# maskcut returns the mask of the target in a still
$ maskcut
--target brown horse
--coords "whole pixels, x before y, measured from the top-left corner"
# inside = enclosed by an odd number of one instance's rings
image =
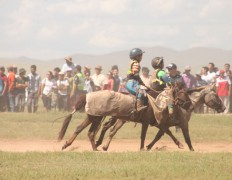
[[[106,98],[102,98],[110,91],[100,91],[96,92],[93,92],[97,94],[102,94],[100,98],[99,96],[99,101],[101,101],[101,107],[96,107],[97,111],[99,109],[103,111],[102,115],[97,114],[93,116],[93,112],[90,114],[87,113],[87,115],[84,121],[78,126],[77,127],[71,138],[63,145],[62,149],[64,149],[71,145],[79,133],[89,125],[91,124],[88,134],[93,150],[97,150],[97,148],[95,142],[95,135],[99,128],[101,123],[105,116],[116,116],[124,122],[129,120],[131,121],[138,122],[143,124],[142,128],[141,137],[142,138],[141,145],[142,149],[144,146],[144,142],[146,134],[147,128],[150,122],[154,122],[155,116],[154,118],[153,110],[151,106],[143,110],[138,113],[138,118],[132,119],[131,118],[131,114],[125,113],[125,115],[122,114],[122,113],[126,112],[123,107],[118,107],[112,111],[109,111],[109,108],[107,108],[108,103],[113,103],[113,106],[115,106],[115,99],[110,98],[112,97]],[[72,115],[77,111],[83,108],[86,104],[86,98],[88,101],[88,95],[82,95],[78,100],[74,110],[71,114],[67,116],[63,123],[61,130],[60,129],[58,140],[62,140],[66,132],[68,126],[72,118]],[[120,96],[124,96],[121,98],[124,99],[128,98],[128,95],[124,95],[120,94]],[[92,105],[98,103],[94,100],[92,100]],[[95,107],[94,107],[88,109],[91,111],[95,109]],[[119,115],[117,115],[117,112],[121,112],[121,114]],[[134,105],[130,104],[128,105],[134,107]],[[128,104],[127,103],[122,105],[126,106]],[[133,101],[135,101],[135,97],[133,97]],[[116,93],[114,94],[118,94],[120,93]],[[116,101],[118,100],[117,98]],[[105,108],[100,108],[103,107]],[[142,120],[145,119],[144,121]]]
[[[162,113],[163,117],[162,115],[161,121],[158,125],[158,122],[155,126],[160,129],[154,139],[147,147],[149,151],[157,141],[162,137],[165,132],[172,138],[175,143],[179,148],[183,148],[183,145],[174,137],[169,129],[169,127],[177,125],[181,127],[185,140],[188,145],[189,149],[192,151],[194,150],[192,146],[189,134],[188,123],[190,119],[192,110],[191,106],[190,101],[193,103],[193,107],[199,106],[200,105],[204,103],[211,108],[215,109],[219,113],[224,111],[225,108],[223,104],[218,96],[214,90],[213,86],[205,86],[207,87],[197,88],[192,90],[188,92],[188,94],[187,94],[183,91],[179,91],[176,95],[176,102],[178,103],[177,108],[177,114],[179,121],[180,122],[176,123],[169,119],[169,116],[167,116],[168,112],[167,107]],[[110,127],[114,125],[114,126],[110,133],[106,143],[103,147],[103,150],[107,150],[111,141],[113,137],[116,133],[123,125],[126,121],[121,119],[118,119],[115,124],[111,122],[108,122],[103,129],[100,136],[98,141],[97,142],[97,146],[101,144],[105,133]],[[145,128],[143,126],[147,128],[143,123],[141,128]],[[192,99],[189,99],[188,95],[189,94]],[[141,143],[141,146],[143,142],[144,144],[144,138]],[[200,91],[201,92],[196,92],[196,91]],[[150,116],[152,116],[151,113]],[[112,120],[115,121],[115,119]],[[142,145],[141,148],[143,148]]]

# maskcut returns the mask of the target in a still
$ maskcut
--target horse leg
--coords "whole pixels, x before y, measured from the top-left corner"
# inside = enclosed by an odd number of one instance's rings
[[[144,145],[147,131],[148,127],[148,123],[142,123],[141,139],[140,150],[144,150]]]
[[[183,149],[184,147],[182,143],[173,135],[169,128],[166,130],[166,134],[167,134],[171,137],[174,142],[178,147],[178,148]]]
[[[89,116],[87,115],[86,119],[78,126],[77,127],[71,138],[67,141],[66,142],[62,147],[62,151],[63,150],[72,144],[75,139],[80,132],[88,126],[91,122],[89,119]]]
[[[119,119],[118,119],[114,126],[112,130],[111,130],[106,143],[103,147],[103,150],[106,151],[107,151],[110,143],[113,137],[117,132],[124,124],[126,121]]]
[[[191,143],[189,132],[188,125],[184,125],[186,126],[180,126],[182,130],[182,131],[185,141],[187,144],[190,150],[190,151],[194,151],[194,150]]]
[[[112,117],[105,123],[104,123],[102,128],[101,133],[97,142],[96,143],[96,147],[100,146],[101,145],[105,135],[106,131],[116,123],[117,119],[116,117]]]
[[[93,149],[93,151],[97,151],[97,148],[95,142],[95,136],[98,130],[100,125],[101,125],[101,121],[103,117],[94,117],[94,119],[91,118],[92,124],[89,130],[88,135],[90,141]]]
[[[150,150],[159,139],[164,135],[164,131],[160,129],[159,130],[154,139],[148,146],[147,144],[147,150]]]

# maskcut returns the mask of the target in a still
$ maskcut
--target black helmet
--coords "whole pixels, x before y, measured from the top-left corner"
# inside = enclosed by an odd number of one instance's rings
[[[134,59],[139,55],[143,54],[145,52],[138,48],[133,48],[130,52],[129,57],[130,55],[130,59]]]
[[[164,68],[162,67],[163,61],[163,57],[156,57],[152,59],[151,64],[154,69],[160,68]]]
[[[177,69],[177,68],[176,64],[172,63],[170,63],[166,68],[169,70],[173,69]]]

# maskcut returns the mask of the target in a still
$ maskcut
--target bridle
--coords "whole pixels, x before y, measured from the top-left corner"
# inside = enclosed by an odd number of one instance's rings
[[[188,95],[186,91],[184,90],[183,89],[178,91],[177,89],[174,89],[175,93],[174,102],[174,104],[186,110],[190,109],[189,108],[192,104],[191,100]],[[181,94],[184,94],[184,96],[181,96]]]

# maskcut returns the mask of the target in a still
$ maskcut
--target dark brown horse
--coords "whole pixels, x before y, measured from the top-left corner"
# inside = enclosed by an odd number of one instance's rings
[[[189,108],[191,107],[189,102],[192,102],[194,107],[198,106],[204,103],[211,108],[215,109],[219,113],[224,111],[225,107],[224,108],[223,104],[214,90],[213,86],[206,86],[208,87],[197,88],[188,92],[188,94],[187,94],[183,91],[179,91],[176,95],[177,109],[177,116],[179,120],[178,124],[169,119],[167,107],[162,113],[163,117],[161,119],[161,123],[156,123],[156,127],[160,129],[154,139],[147,147],[148,150],[152,148],[155,143],[162,137],[165,132],[172,138],[175,143],[179,148],[183,148],[183,145],[174,137],[169,129],[169,127],[177,125],[181,127],[186,143],[187,143],[190,150],[192,151],[194,150],[192,146],[189,134],[188,123],[190,119],[193,108]],[[126,121],[121,119],[118,119],[115,124],[111,122],[109,122],[105,125],[97,142],[97,146],[100,145],[103,139],[105,133],[109,127],[114,125],[114,126],[110,133],[106,143],[103,147],[103,150],[107,150],[111,141],[113,137],[116,133],[123,125]],[[142,124],[142,128],[147,128],[146,124]],[[144,139],[142,139],[141,146],[143,149],[142,144],[144,144]],[[191,100],[190,100],[188,96],[189,93],[191,98]],[[196,91],[200,91],[201,92],[196,92]],[[149,115],[152,116],[152,114]],[[115,121],[115,119],[112,120]],[[153,125],[155,124],[154,122]]]

